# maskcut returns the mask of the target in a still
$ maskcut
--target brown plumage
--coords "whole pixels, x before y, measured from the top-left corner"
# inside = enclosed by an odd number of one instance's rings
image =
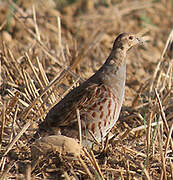
[[[34,137],[37,138],[40,136],[44,136],[56,134],[61,134],[69,137],[78,138],[79,140],[79,131],[77,117],[76,113],[76,109],[79,109],[81,122],[82,132],[82,145],[90,147],[94,142],[94,137],[100,143],[114,125],[118,119],[122,104],[124,96],[125,81],[126,73],[126,54],[129,49],[140,42],[136,36],[132,34],[122,33],[115,39],[112,50],[109,56],[103,65],[96,73],[83,83],[79,87],[75,88],[69,93],[57,104],[50,110],[45,119],[39,126],[38,130]]]

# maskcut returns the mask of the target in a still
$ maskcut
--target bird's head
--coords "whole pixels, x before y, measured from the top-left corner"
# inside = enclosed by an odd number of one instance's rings
[[[138,36],[134,34],[127,33],[123,33],[121,34],[115,39],[112,50],[111,56],[110,56],[109,60],[111,59],[116,62],[117,65],[118,61],[117,63],[117,59],[121,60],[120,62],[124,60],[126,56],[127,51],[134,46],[143,42],[141,38],[141,37]]]
[[[142,43],[142,41],[140,37],[136,37],[138,36],[133,34],[127,33],[123,33],[119,35],[115,40],[113,46],[113,50],[118,49],[121,51],[127,51],[132,47],[137,44]]]

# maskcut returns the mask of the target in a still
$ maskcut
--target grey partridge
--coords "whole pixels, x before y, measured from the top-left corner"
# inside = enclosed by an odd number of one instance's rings
[[[34,138],[38,138],[40,136],[54,135],[59,134],[70,137],[74,138],[79,139],[79,127],[78,123],[76,110],[78,109],[80,113],[81,128],[82,136],[82,143],[84,146],[91,147],[95,140],[99,142],[103,141],[105,137],[109,132],[115,124],[118,119],[123,101],[124,96],[126,73],[126,54],[129,49],[140,42],[140,40],[135,34],[122,33],[115,39],[112,50],[109,56],[101,68],[92,76],[87,80],[67,94],[63,99],[50,110],[45,119],[39,126],[38,130],[34,136]]]

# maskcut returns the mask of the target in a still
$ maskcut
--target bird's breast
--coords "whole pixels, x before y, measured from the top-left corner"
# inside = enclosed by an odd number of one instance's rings
[[[108,132],[113,127],[119,116],[120,109],[121,107],[121,103],[119,97],[114,94],[113,93],[110,88],[110,87],[103,85],[102,85],[96,90],[96,94],[92,96],[98,97],[93,100],[95,101],[90,102],[90,104],[80,112],[81,118],[83,121],[84,127],[87,131],[91,131],[99,141],[101,140],[101,136],[104,137]]]

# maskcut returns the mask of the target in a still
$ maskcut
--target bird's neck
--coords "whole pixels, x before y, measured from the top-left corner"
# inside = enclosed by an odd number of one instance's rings
[[[125,81],[126,77],[126,65],[125,60],[122,61],[118,59],[117,60],[116,62],[115,60],[115,64],[112,64],[106,63],[104,67],[103,71],[105,75],[103,80],[103,84],[107,85],[107,86],[111,87],[113,93],[114,93],[120,97],[124,94]]]
[[[122,53],[120,53],[113,51],[115,52],[111,52],[110,56],[109,56],[104,64],[97,72],[94,76],[95,76],[95,77],[92,77],[93,79],[94,80],[96,76],[98,78],[96,79],[100,82],[96,82],[102,84],[103,84],[110,87],[112,91],[112,92],[121,97],[122,97],[124,93],[124,89],[126,76],[126,64],[125,62],[126,54]]]
[[[118,68],[119,67],[125,62],[126,55],[126,51],[123,51],[118,48],[114,50],[112,50],[112,51],[107,59],[105,63],[105,65],[110,65]]]

